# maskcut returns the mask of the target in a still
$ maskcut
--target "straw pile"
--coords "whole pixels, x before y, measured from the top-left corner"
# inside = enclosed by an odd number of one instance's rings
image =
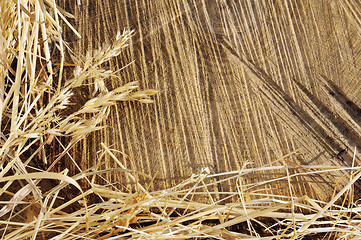
[[[67,19],[73,17],[49,0],[21,1],[1,0],[0,5],[0,144],[1,170],[0,174],[1,224],[2,239],[159,239],[195,239],[204,238],[227,239],[264,239],[301,238],[307,235],[321,234],[333,237],[356,239],[361,236],[359,206],[353,200],[353,185],[361,175],[359,167],[321,166],[300,165],[294,162],[294,157],[303,158],[299,153],[294,152],[261,167],[253,167],[247,162],[239,170],[213,174],[206,168],[177,185],[160,191],[149,191],[153,177],[125,167],[116,155],[117,151],[101,142],[102,149],[96,157],[96,163],[88,169],[82,169],[69,152],[81,140],[92,132],[104,128],[102,124],[116,103],[125,101],[153,103],[151,96],[157,94],[157,89],[138,90],[138,82],[131,82],[110,88],[105,80],[119,78],[119,72],[104,68],[104,63],[120,54],[134,33],[127,30],[114,36],[112,43],[83,56],[75,55],[63,40],[60,21],[64,22],[78,35]],[[300,176],[331,175],[336,178],[348,176],[348,184],[337,187],[330,201],[324,202],[304,196],[300,197],[294,196],[293,181]],[[112,173],[122,175],[134,183],[134,192],[120,189],[105,177]],[[270,190],[280,182],[287,182],[287,195],[270,194]],[[223,183],[234,185],[234,191],[215,191]],[[262,181],[252,180],[253,174],[262,174],[267,177]],[[68,175],[68,165],[77,169],[78,174]],[[80,93],[85,100],[80,106],[76,100]],[[57,145],[62,150],[55,156],[52,149]],[[93,90],[84,95],[81,88],[85,86]],[[65,54],[70,54],[72,63],[65,61]],[[117,167],[104,168],[110,161]],[[279,177],[272,175],[276,170],[284,175]],[[144,186],[138,179],[150,183]],[[65,157],[72,161],[64,164]],[[70,67],[71,71],[64,71],[64,67]]]

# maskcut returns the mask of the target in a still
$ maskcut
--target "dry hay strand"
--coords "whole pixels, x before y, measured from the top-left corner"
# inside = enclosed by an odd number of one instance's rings
[[[106,46],[83,57],[72,56],[75,68],[71,77],[63,78],[64,54],[67,45],[62,39],[59,18],[68,23],[65,17],[73,17],[57,7],[53,1],[1,1],[0,10],[1,19],[0,32],[0,61],[0,123],[1,135],[0,144],[1,170],[0,175],[2,184],[0,193],[3,206],[0,210],[0,215],[4,221],[2,232],[3,238],[7,238],[9,232],[13,232],[10,223],[15,222],[32,222],[35,216],[37,220],[30,238],[35,239],[45,215],[43,210],[50,209],[57,205],[59,190],[53,189],[45,193],[41,188],[44,182],[54,181],[59,186],[63,183],[71,184],[82,193],[81,187],[74,179],[66,175],[69,170],[65,169],[61,172],[54,171],[54,167],[62,162],[63,158],[76,143],[90,133],[101,128],[99,124],[108,116],[111,106],[120,101],[137,101],[147,103],[153,102],[150,97],[158,92],[151,89],[138,92],[138,82],[131,82],[113,89],[109,89],[104,85],[104,80],[110,77],[117,77],[115,72],[102,68],[102,64],[111,58],[119,55],[126,45],[133,32],[125,31],[116,36],[112,45]],[[84,84],[92,86],[94,90],[85,103],[70,114],[65,115],[64,110],[70,108],[72,104],[71,98],[75,91]],[[61,153],[53,159],[49,159],[50,146],[54,142],[58,142],[62,148]],[[58,56],[58,60],[53,59],[54,54]]]
[[[103,128],[100,124],[106,119],[112,106],[121,101],[152,102],[151,96],[158,92],[153,89],[138,91],[138,82],[132,82],[109,90],[104,81],[109,77],[118,78],[117,73],[103,68],[102,64],[121,53],[132,35],[130,31],[119,33],[112,44],[83,56],[72,56],[75,65],[72,77],[62,73],[65,64],[64,53],[68,46],[61,38],[60,18],[77,34],[65,17],[72,17],[49,0],[29,1],[18,1],[2,0],[0,4],[0,118],[1,138],[0,199],[3,206],[0,210],[2,239],[117,239],[121,238],[148,239],[191,239],[200,238],[233,239],[237,238],[260,239],[298,238],[308,235],[325,233],[346,238],[356,238],[360,236],[359,217],[359,207],[352,200],[352,187],[361,175],[358,167],[312,166],[295,164],[290,157],[293,153],[261,168],[252,168],[247,164],[237,171],[211,174],[207,168],[174,187],[152,192],[138,181],[142,177],[151,183],[153,178],[141,173],[126,169],[115,155],[113,150],[102,144],[103,150],[97,160],[97,164],[86,170],[80,168],[74,158],[72,163],[78,168],[79,174],[68,176],[68,169],[57,172],[55,166],[61,163],[78,141],[90,133]],[[294,177],[313,178],[324,174],[330,174],[349,179],[347,184],[340,189],[329,202],[323,202],[304,196],[297,196],[293,190]],[[115,171],[126,176],[136,185],[135,192],[121,190],[102,176]],[[64,114],[65,109],[71,108],[73,93],[85,83],[94,90],[87,97],[87,101],[69,114]],[[276,182],[287,182],[289,195],[270,195],[269,191]],[[55,158],[48,158],[49,147],[55,141],[63,148]],[[213,191],[223,184],[235,186],[235,191],[223,192]],[[114,161],[117,167],[103,170],[105,156]],[[251,175],[261,173],[265,176],[263,181],[252,181]],[[285,176],[279,177],[272,175],[276,169]],[[246,227],[242,229],[231,228],[237,225]],[[53,59],[54,54],[58,56],[58,61]],[[39,165],[47,167],[42,169]]]
[[[199,174],[195,174],[186,181],[171,188],[160,191],[150,192],[137,181],[141,173],[125,169],[109,148],[102,144],[104,150],[101,155],[103,159],[107,153],[118,164],[118,168],[103,170],[90,169],[72,177],[75,182],[88,177],[91,181],[91,188],[67,202],[55,207],[51,204],[40,207],[34,220],[27,223],[6,221],[10,232],[3,239],[30,239],[36,232],[40,238],[47,239],[297,239],[309,236],[318,237],[322,236],[355,239],[361,235],[359,206],[349,201],[352,197],[352,184],[361,177],[360,167],[310,166],[306,165],[276,164],[259,168],[253,168],[248,164],[238,171],[210,174],[209,169],[205,169]],[[297,176],[313,177],[321,174],[332,174],[349,177],[349,183],[328,202],[324,202],[304,196],[295,196],[291,182]],[[95,184],[96,178],[100,178],[109,172],[116,172],[124,174],[131,178],[137,186],[137,192],[122,191],[118,189],[111,183],[104,185]],[[284,176],[279,178],[267,177],[261,182],[245,183],[250,176],[258,172],[271,173],[276,169],[283,170]],[[267,192],[277,181],[285,181],[289,183],[289,195],[272,195]],[[71,183],[65,180],[46,194],[44,203],[54,203],[59,192]],[[236,185],[237,191],[231,192],[211,191],[216,186],[224,183]],[[83,201],[91,196],[96,197],[96,201],[87,205]],[[77,205],[76,210],[70,212],[64,210],[72,205]],[[279,163],[286,161],[288,156],[285,156]],[[293,170],[298,170],[293,174],[289,174]],[[150,177],[142,176],[147,178],[151,181]]]

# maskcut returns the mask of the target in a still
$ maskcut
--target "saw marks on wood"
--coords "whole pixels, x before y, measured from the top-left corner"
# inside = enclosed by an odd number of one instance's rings
[[[90,166],[96,162],[101,141],[114,150],[115,155],[130,169],[142,171],[156,178],[151,188],[158,189],[176,184],[207,167],[214,173],[241,169],[247,161],[257,166],[272,165],[274,161],[289,153],[296,151],[302,154],[287,160],[295,163],[351,165],[351,152],[342,161],[332,156],[346,148],[360,147],[360,93],[359,78],[360,4],[355,1],[279,1],[169,0],[161,1],[141,0],[137,1],[83,0],[80,7],[73,1],[66,1],[62,7],[76,16],[75,25],[84,38],[67,37],[75,51],[83,54],[113,40],[118,30],[133,29],[135,34],[129,47],[119,58],[109,63],[109,67],[115,70],[135,61],[119,73],[121,80],[113,79],[107,83],[113,88],[129,81],[139,81],[143,88],[156,88],[161,90],[154,104],[148,105],[136,103],[118,104],[105,124],[109,127],[85,140],[73,155],[81,157],[83,167]],[[327,193],[332,194],[337,177],[330,175],[315,177],[298,177],[296,193],[315,195]],[[250,177],[247,181],[256,181],[268,177],[261,174]],[[116,175],[108,176],[127,185],[126,179]],[[277,190],[285,186],[281,184],[272,187]],[[234,187],[225,185],[219,190]],[[285,172],[274,172],[281,177]],[[106,167],[115,167],[114,163]]]

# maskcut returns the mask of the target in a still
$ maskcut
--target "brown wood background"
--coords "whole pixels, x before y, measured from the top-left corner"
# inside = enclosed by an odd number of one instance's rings
[[[360,74],[361,4],[354,0],[304,0],[300,1],[258,0],[81,0],[81,6],[77,5],[75,0],[58,0],[59,5],[76,17],[71,22],[83,37],[79,39],[65,27],[65,38],[77,53],[83,54],[113,40],[118,30],[131,29],[136,31],[128,49],[118,58],[108,64],[111,69],[116,70],[135,60],[129,67],[119,73],[123,81],[110,80],[108,85],[114,87],[130,81],[138,80],[143,88],[155,88],[161,90],[154,104],[124,103],[117,106],[105,124],[110,127],[91,136],[79,145],[73,155],[83,168],[97,164],[101,141],[111,148],[127,154],[115,153],[129,169],[142,171],[156,178],[150,189],[159,189],[171,186],[208,167],[214,173],[241,169],[246,161],[252,162],[254,167],[281,164],[274,161],[286,154],[295,151],[302,154],[287,160],[294,163],[351,165],[351,151],[342,160],[332,157],[343,149],[361,146]],[[326,174],[321,176],[295,178],[295,193],[299,195],[322,196],[326,199],[331,195],[335,186],[339,187],[348,179],[338,175]],[[257,181],[271,177],[269,173],[249,176],[249,181]],[[121,175],[107,176],[113,181],[118,181],[132,188]],[[107,167],[116,167],[106,155]],[[269,187],[279,192],[280,185]],[[282,171],[274,174],[282,177],[286,173]],[[218,186],[224,190],[230,186]]]

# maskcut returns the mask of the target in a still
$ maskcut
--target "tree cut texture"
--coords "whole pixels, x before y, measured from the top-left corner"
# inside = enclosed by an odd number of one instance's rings
[[[148,185],[150,189],[157,190],[172,186],[207,167],[213,173],[238,170],[251,167],[270,166],[282,163],[300,167],[298,172],[303,173],[302,165],[327,165],[350,166],[360,164],[359,153],[361,145],[360,53],[361,39],[361,2],[354,0],[307,0],[303,1],[251,0],[98,0],[64,0],[57,3],[76,17],[71,22],[83,38],[78,38],[64,25],[65,39],[77,54],[84,54],[112,42],[119,30],[135,30],[128,49],[116,59],[108,62],[109,68],[117,70],[129,65],[118,73],[119,77],[107,81],[108,87],[114,88],[130,81],[138,81],[143,88],[160,89],[153,104],[146,105],[139,103],[120,103],[113,109],[110,117],[104,124],[105,128],[93,134],[79,144],[72,154],[82,168],[94,166],[102,149],[101,142],[112,149],[115,156],[129,169],[143,172],[153,177],[153,181]],[[348,178],[330,173],[322,175],[300,175],[294,178],[293,194],[297,196],[306,195],[326,200],[330,198],[334,191],[343,187]],[[285,171],[276,170],[273,176],[260,173],[247,176],[245,182],[253,182],[286,175]],[[112,182],[132,189],[137,186],[121,175],[113,174],[106,177]],[[269,193],[289,191],[286,179],[269,185]],[[225,182],[217,186],[219,191],[235,188]],[[105,156],[107,168],[115,167],[109,156]],[[353,163],[355,147],[357,152]]]

